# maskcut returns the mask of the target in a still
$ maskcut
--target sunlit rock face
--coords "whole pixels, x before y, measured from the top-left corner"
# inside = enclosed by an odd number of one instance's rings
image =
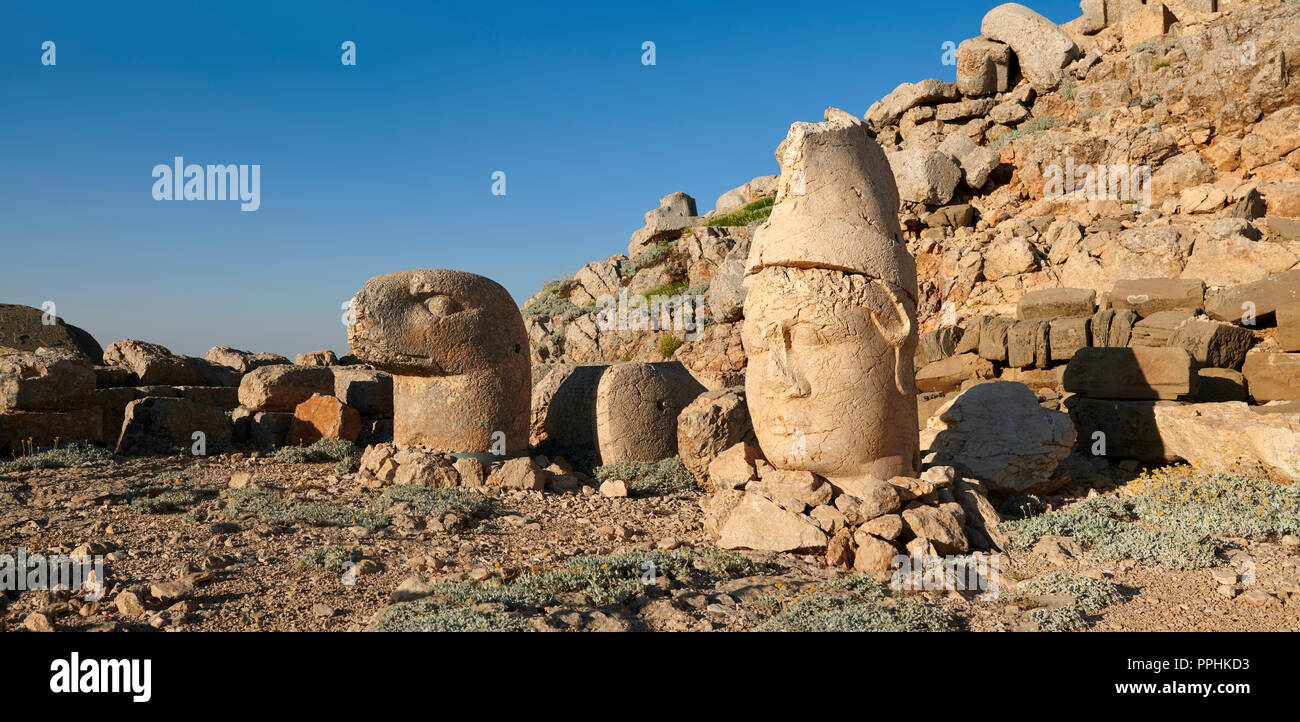
[[[749,360],[746,376],[747,401],[759,443],[768,461],[778,468],[812,471],[834,483],[867,477],[914,476],[919,464],[914,377],[912,359],[917,340],[915,263],[906,249],[898,223],[898,193],[886,157],[858,118],[832,108],[822,123],[795,123],[775,154],[782,167],[776,204],[768,223],[757,231],[748,264],[742,340]]]
[[[493,280],[465,272],[441,269],[421,269],[372,277],[352,300],[348,329],[349,343],[356,357],[394,375],[394,442],[399,446],[419,445],[441,452],[475,453],[510,452],[527,449],[531,371],[527,336],[521,315],[508,292]]]

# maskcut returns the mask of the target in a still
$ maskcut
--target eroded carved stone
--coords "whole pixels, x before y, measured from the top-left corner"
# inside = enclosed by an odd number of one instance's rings
[[[868,135],[864,122],[832,107],[822,123],[795,123],[775,153],[782,168],[776,204],[768,223],[756,232],[747,270],[743,341],[749,362],[746,378],[747,399],[758,441],[767,459],[778,468],[816,472],[838,486],[858,478],[913,477],[919,464],[913,360],[917,339],[915,262],[907,251],[898,223],[899,196],[885,153]]]
[[[421,269],[383,275],[371,278],[353,299],[348,333],[349,343],[356,357],[394,375],[394,442],[398,447],[418,445],[446,453],[514,452],[528,448],[531,372],[527,334],[519,311],[507,290],[488,278],[469,273],[442,269]]]

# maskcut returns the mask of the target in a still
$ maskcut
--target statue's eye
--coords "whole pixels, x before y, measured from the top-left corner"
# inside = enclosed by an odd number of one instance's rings
[[[821,336],[815,327],[807,324],[798,324],[788,330],[789,344],[792,347],[804,347],[822,345],[822,340]]]
[[[767,324],[759,325],[758,322],[750,321],[745,323],[742,332],[744,336],[751,353],[766,351],[769,347],[769,340],[768,336],[771,324]]]
[[[424,304],[431,314],[437,317],[449,316],[462,310],[460,304],[450,297],[443,295],[435,295],[425,299]]]

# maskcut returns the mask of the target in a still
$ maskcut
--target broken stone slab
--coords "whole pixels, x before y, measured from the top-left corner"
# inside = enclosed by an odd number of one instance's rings
[[[952,198],[955,190],[962,177],[962,171],[952,157],[942,152],[920,148],[913,148],[897,151],[886,151],[889,165],[893,172],[899,196],[903,201],[920,203],[933,206],[947,204]]]
[[[1165,448],[1169,454],[1194,465],[1200,472],[1259,474],[1286,483],[1300,482],[1300,467],[1295,460],[1300,459],[1300,414],[1255,414],[1243,401],[1163,406],[1154,409],[1155,420]]]
[[[1130,309],[1122,309],[1114,312],[1109,328],[1109,335],[1106,346],[1116,348],[1123,348],[1128,346],[1131,339],[1132,329],[1139,318],[1138,314]]]
[[[1098,399],[1073,396],[1065,400],[1064,404],[1076,431],[1080,453],[1091,456],[1103,456],[1114,459],[1132,459],[1148,463],[1168,463],[1177,459],[1164,445],[1156,422],[1155,411],[1158,407],[1180,405],[1175,401],[1151,400]]]
[[[962,335],[962,328],[954,326],[946,326],[920,335],[914,358],[914,367],[919,369],[935,361],[952,356]]]
[[[1045,17],[1022,5],[1015,3],[1005,3],[990,10],[982,19],[980,31],[982,36],[1009,45],[1016,56],[1022,73],[1039,93],[1054,90],[1064,79],[1064,69],[1081,54],[1077,46],[1067,33]]]
[[[319,350],[297,354],[295,358],[295,364],[299,365],[318,366],[335,366],[339,365],[339,361],[335,353],[331,350]]]
[[[977,190],[983,187],[1001,162],[998,154],[982,146],[978,145],[968,136],[959,134],[950,134],[938,147],[938,151],[947,155],[957,163],[961,170],[963,182],[971,189]]]
[[[1078,30],[1086,35],[1095,34],[1107,27],[1106,6],[1106,0],[1080,0],[1081,17],[1076,20]]]
[[[135,382],[135,375],[129,370],[121,367],[102,365],[93,365],[96,378],[96,389],[131,387]]]
[[[913,536],[928,539],[939,554],[963,554],[970,550],[970,545],[963,529],[961,520],[945,509],[914,502],[902,511],[903,520]]]
[[[30,452],[34,449],[45,449],[53,447],[56,443],[61,446],[73,441],[100,442],[103,438],[102,418],[98,408],[94,406],[82,409],[63,411],[39,411],[13,410],[0,412],[0,451],[9,455],[19,455]]]
[[[1192,319],[1181,323],[1167,338],[1166,345],[1185,348],[1200,365],[1228,369],[1240,369],[1247,352],[1254,343],[1254,336],[1249,330],[1236,325],[1210,320]]]
[[[944,82],[934,79],[926,79],[916,83],[902,83],[883,98],[872,105],[863,117],[873,129],[878,130],[897,123],[904,113],[914,107],[954,101],[961,97],[956,84]]]
[[[1015,322],[1013,318],[1002,316],[985,317],[980,327],[978,353],[980,357],[998,363],[1007,363],[1007,353],[1008,333]]]
[[[1145,317],[1134,324],[1129,343],[1131,347],[1145,346],[1150,347],[1160,347],[1166,345],[1170,337],[1177,328],[1194,317],[1195,312],[1189,309],[1177,309],[1179,310],[1160,311]]]
[[[284,445],[287,436],[294,419],[294,412],[253,412],[241,406],[232,412],[233,438],[238,441],[246,441],[259,449],[267,450]]]
[[[746,493],[757,493],[762,495],[785,509],[802,514],[807,508],[830,504],[835,488],[814,474],[806,471],[775,469],[768,467],[760,472],[760,480],[748,483],[745,487]]]
[[[678,418],[683,409],[706,390],[679,362],[644,363],[631,362],[610,365],[601,376],[596,393],[596,433],[598,446],[603,463],[608,464],[623,461],[658,461],[678,454],[677,433]]]
[[[183,359],[172,354],[166,347],[142,341],[128,339],[115,342],[106,349],[103,356],[104,364],[128,368],[136,376],[136,385],[142,386],[155,385],[196,385],[199,374]]]
[[[1052,476],[1057,464],[1068,455],[1076,440],[1075,431],[1067,415],[1043,408],[1034,393],[1022,384],[1000,381],[975,385],[949,401],[930,421],[922,435],[923,452],[932,455],[928,462],[933,466],[951,466],[964,476],[977,479],[994,495],[1049,492],[1054,490]]]
[[[1241,370],[1246,379],[1249,393],[1257,403],[1266,403],[1272,401],[1286,401],[1300,399],[1300,353],[1255,352],[1247,354]]]
[[[1047,319],[1058,317],[1088,317],[1093,315],[1096,308],[1096,292],[1092,289],[1066,288],[1054,288],[1028,291],[1017,302],[1016,318],[1020,320]]]
[[[517,489],[541,491],[545,489],[546,473],[530,458],[525,456],[509,460],[494,466],[487,478],[487,485],[492,486],[498,486],[508,489]]]
[[[233,369],[242,374],[247,373],[262,366],[290,363],[289,359],[281,355],[269,353],[257,353],[221,346],[210,348],[204,357],[208,361],[226,366]]]
[[[1149,40],[1165,35],[1177,20],[1173,13],[1161,2],[1152,2],[1142,4],[1128,13],[1120,23],[1120,31],[1124,48],[1131,49]]]
[[[968,99],[959,101],[941,104],[935,107],[935,117],[939,122],[950,123],[975,117],[981,117],[988,114],[996,102],[991,99]]]
[[[1122,399],[1173,399],[1193,396],[1197,391],[1199,379],[1195,372],[1195,362],[1184,348],[1155,348],[1151,347],[1117,348],[1090,347],[1078,350],[1067,365],[1063,379],[1065,391],[1091,398]]]
[[[329,395],[334,393],[334,377],[332,368],[318,366],[283,365],[278,364],[259,367],[244,375],[239,385],[238,396],[240,405],[254,412],[271,411],[292,413],[297,405],[317,394]]]
[[[308,445],[323,439],[338,439],[355,442],[361,432],[361,416],[357,410],[345,404],[335,397],[316,394],[295,408],[294,418],[285,442],[290,445]]]
[[[0,355],[0,410],[67,410],[82,409],[91,405],[96,383],[96,373],[79,352],[51,351],[42,353],[26,352]]]
[[[242,374],[227,366],[209,361],[204,358],[185,356],[177,356],[194,371],[195,381],[189,386],[200,387],[222,387],[237,388],[242,378]]]
[[[393,415],[393,380],[390,374],[364,366],[340,366],[332,369],[334,385],[333,395],[341,401],[356,410],[364,417],[384,417]]]
[[[680,412],[677,421],[677,445],[678,455],[687,469],[702,486],[707,485],[710,463],[720,452],[745,442],[757,445],[745,400],[744,387],[734,387],[726,389],[701,393]]]
[[[751,248],[751,240],[745,239],[738,242],[728,253],[722,263],[718,265],[710,282],[706,298],[709,311],[715,322],[728,323],[740,320],[742,316],[745,293],[743,282],[747,261]]]
[[[1046,319],[1031,320],[1014,322],[1007,334],[1007,365],[1016,368],[1035,366],[1039,368],[1046,368],[1050,361],[1049,336],[1050,325]]]
[[[1131,310],[1140,316],[1145,317],[1157,312],[1181,309],[1200,310],[1204,305],[1204,283],[1198,279],[1146,278],[1116,281],[1111,294],[1111,305],[1116,311]]]
[[[727,490],[714,493],[709,501],[706,516],[717,535],[716,546],[723,549],[748,549],[762,551],[787,552],[824,549],[829,537],[807,516],[787,511],[761,494]]]
[[[1043,369],[1031,368],[1003,368],[997,378],[1001,381],[1010,381],[1022,384],[1036,391],[1047,390],[1058,394],[1063,391],[1062,377],[1065,369],[1065,365],[1058,365],[1052,368]]]
[[[1249,397],[1245,377],[1239,371],[1223,368],[1206,367],[1198,370],[1198,375],[1200,379],[1198,392],[1196,396],[1196,402],[1205,402],[1248,401]]]
[[[1092,317],[1055,317],[1049,323],[1049,338],[1048,345],[1051,361],[1068,361],[1079,350],[1090,346],[1092,341],[1091,334]]]
[[[981,339],[981,329],[989,316],[978,315],[966,319],[960,326],[962,332],[954,349],[954,355],[959,355],[965,353],[978,353]]]
[[[742,442],[720,452],[709,464],[707,472],[709,484],[713,490],[734,489],[741,487],[752,481],[757,479],[756,462],[762,458],[761,451],[754,445]]]
[[[1221,289],[1209,295],[1205,303],[1205,314],[1216,320],[1248,325],[1245,321],[1253,321],[1256,325],[1265,324],[1274,318],[1278,308],[1291,303],[1300,302],[1300,267],[1262,280]]]
[[[1012,62],[1013,58],[1011,48],[1007,45],[981,36],[962,41],[958,46],[956,52],[956,84],[961,94],[967,96],[984,96],[1007,91],[1010,87]]]
[[[1091,318],[1089,322],[1089,329],[1090,345],[1103,346],[1109,346],[1109,341],[1110,329],[1115,316],[1115,310],[1107,308],[1098,310]]]
[[[1275,313],[1278,331],[1278,341],[1283,351],[1300,351],[1300,302],[1279,305]]]
[[[207,453],[219,452],[228,447],[232,437],[232,421],[220,410],[185,399],[164,397],[145,397],[131,402],[126,408],[121,432],[117,440],[115,454],[171,453],[179,447],[189,453],[198,440],[194,437],[199,432]]]

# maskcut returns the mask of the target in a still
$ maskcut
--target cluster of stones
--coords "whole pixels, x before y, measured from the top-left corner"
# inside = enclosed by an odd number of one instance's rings
[[[707,472],[713,490],[701,503],[706,515],[705,528],[720,548],[825,554],[827,564],[871,573],[889,570],[900,553],[921,558],[999,549],[1003,540],[996,528],[999,518],[978,480],[959,478],[951,466],[932,466],[917,477],[893,477],[885,481],[866,476],[833,484],[809,471],[775,469],[756,448],[743,442],[728,449],[714,459]]]
[[[40,310],[8,305],[3,310],[5,331],[23,330],[0,353],[0,388],[6,389],[0,405],[0,448],[17,455],[77,440],[101,444],[121,454],[169,453],[179,449],[192,450],[199,439],[203,453],[219,452],[238,442],[266,450],[287,444],[304,445],[326,437],[364,442],[392,436],[392,378],[387,374],[324,350],[297,355],[297,364],[282,356],[214,346],[203,358],[175,355],[163,346],[137,340],[116,341],[103,351],[85,331],[58,323],[39,327]],[[14,348],[20,344],[41,346],[26,350]]]
[[[363,444],[393,438],[393,379],[391,375],[347,357],[348,365],[331,362],[332,351],[298,355],[298,363],[290,364],[286,360],[252,367],[240,380],[237,396],[238,405],[231,410],[234,440],[263,450],[286,445],[307,445],[321,439],[339,439]]]
[[[740,317],[744,298],[742,280],[753,232],[752,225],[728,225],[731,212],[755,200],[775,195],[775,176],[760,176],[722,195],[713,210],[697,216],[695,200],[681,191],[662,198],[660,207],[647,213],[646,225],[633,234],[626,253],[586,264],[570,278],[549,286],[526,302],[522,311],[535,363],[597,364],[611,360],[659,361],[673,356],[687,364],[693,374],[713,390],[740,384],[743,376],[743,358],[737,337],[732,348],[717,349],[713,340],[731,337],[729,330]],[[614,323],[602,322],[602,304],[614,304],[616,308],[634,309],[641,303],[645,310],[611,317]],[[683,315],[676,306],[650,307],[655,296],[686,302],[690,311]],[[687,342],[687,346],[665,356],[661,341],[667,335]],[[690,346],[701,347],[693,354]]]
[[[1293,413],[1300,393],[1300,273],[1293,271],[1257,282],[1215,290],[1209,294],[1199,279],[1137,279],[1118,282],[1099,302],[1091,289],[1047,289],[1025,293],[1018,304],[1016,317],[981,316],[924,334],[917,353],[920,417],[928,419],[959,392],[996,378],[1022,383],[1038,391],[1041,402],[1061,402],[1075,425],[1080,452],[1143,462],[1202,461],[1221,469],[1210,458],[1230,459],[1243,451],[1263,463],[1263,472],[1292,479],[1294,439],[1272,449],[1240,441],[1256,435],[1243,431],[1234,441],[1224,425],[1222,444],[1176,443],[1176,439],[1194,439],[1184,425],[1204,414],[1227,415],[1245,428],[1279,429],[1292,423],[1279,414]]]

